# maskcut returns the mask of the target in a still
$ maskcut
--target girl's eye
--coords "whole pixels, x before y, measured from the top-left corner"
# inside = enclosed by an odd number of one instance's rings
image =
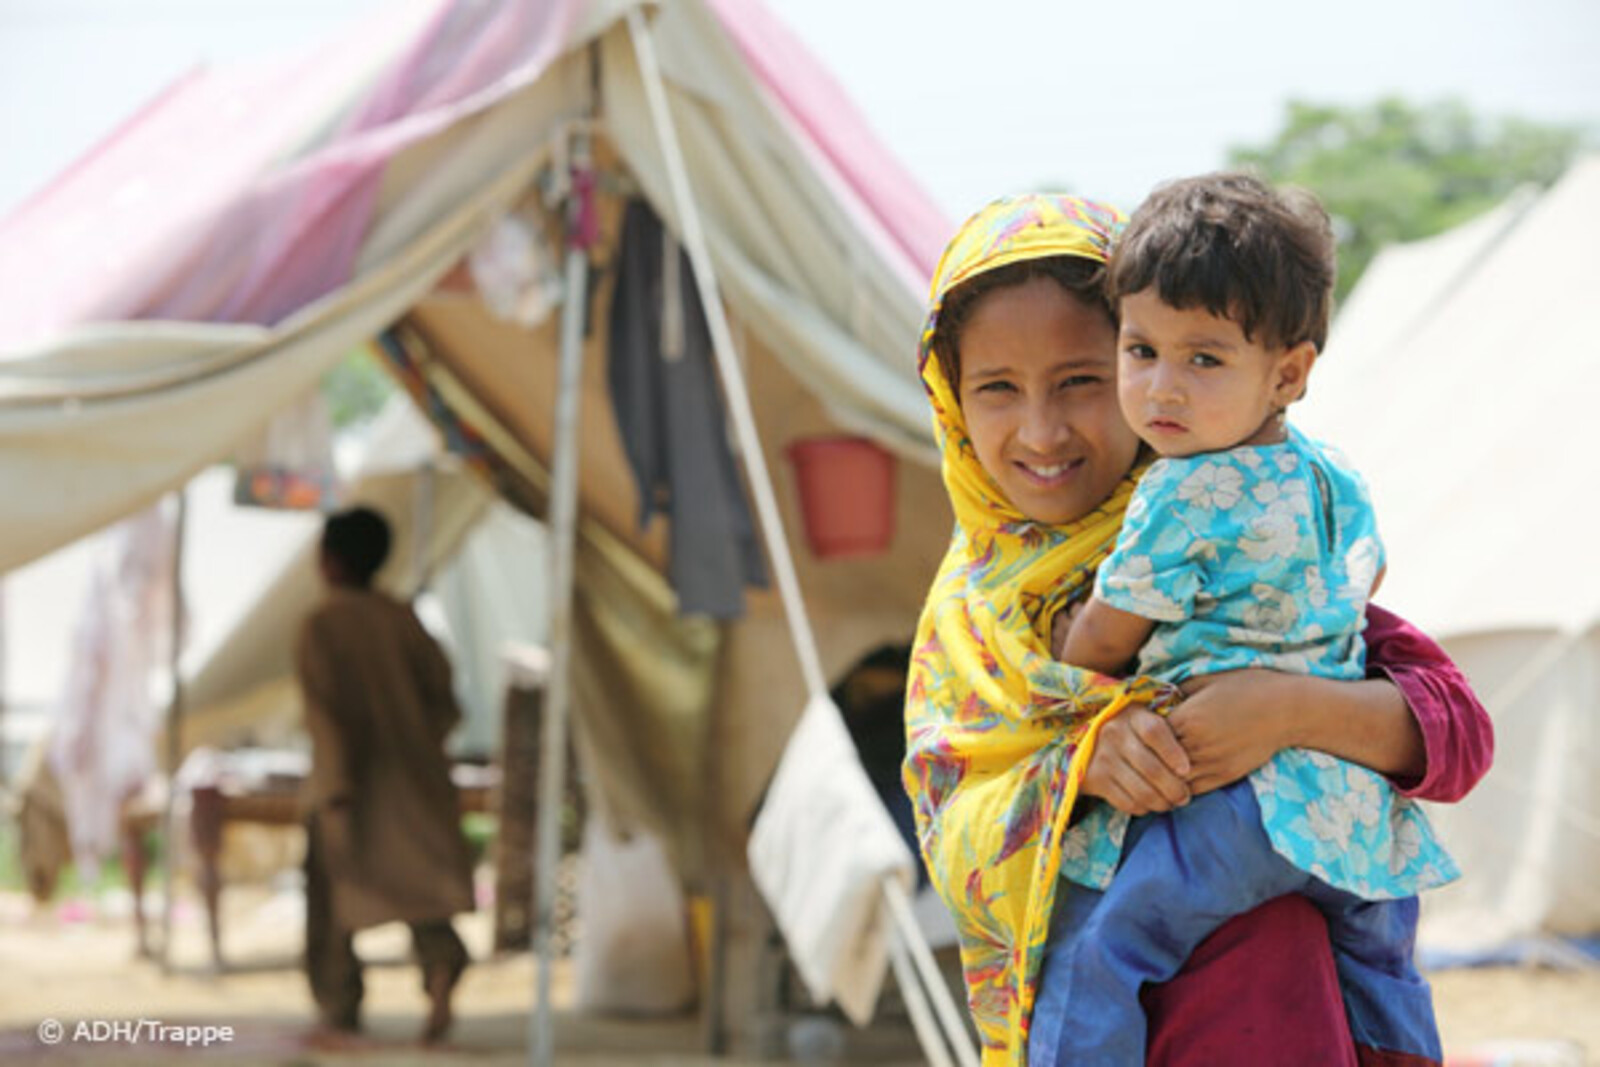
[[[1192,361],[1196,366],[1203,367],[1219,367],[1223,365],[1220,359],[1210,354],[1201,352],[1196,354],[1192,357]]]
[[[1069,376],[1058,383],[1058,388],[1064,389],[1098,385],[1102,380],[1099,376],[1090,374],[1082,374]]]
[[[1138,360],[1147,360],[1155,358],[1155,352],[1149,345],[1143,344],[1134,344],[1129,346],[1125,349],[1125,353],[1132,358]]]
[[[983,383],[975,388],[975,392],[982,394],[997,394],[1014,391],[1015,387],[1011,382],[1000,380],[995,380]]]

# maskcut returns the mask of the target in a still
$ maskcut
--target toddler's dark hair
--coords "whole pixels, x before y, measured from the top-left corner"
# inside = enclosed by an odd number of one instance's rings
[[[1336,245],[1328,215],[1314,195],[1298,188],[1275,189],[1253,175],[1224,171],[1161,184],[1134,214],[1112,253],[1108,286],[1113,301],[1153,288],[1163,303],[1180,309],[1199,307],[1239,325],[1247,340],[1273,347],[1289,347],[1310,340],[1320,353],[1327,338],[1336,268]]]

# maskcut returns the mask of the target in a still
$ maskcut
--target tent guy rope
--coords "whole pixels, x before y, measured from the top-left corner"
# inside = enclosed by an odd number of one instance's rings
[[[627,15],[628,27],[666,167],[684,247],[695,275],[712,340],[712,348],[756,506],[760,526],[775,573],[794,648],[811,700],[830,699],[814,634],[805,607],[744,380],[672,116],[651,32],[639,8],[632,8]],[[924,1050],[936,1064],[949,1061],[930,1024],[935,1014],[916,970],[906,958],[906,944],[915,945],[930,963],[933,956],[915,922],[902,925],[889,939],[890,960],[911,1012]],[[979,1061],[963,1025],[947,1011],[948,990],[939,1005],[948,1036],[963,1066]],[[921,977],[943,989],[942,978],[924,971]],[[893,914],[893,896],[885,889],[885,904]]]

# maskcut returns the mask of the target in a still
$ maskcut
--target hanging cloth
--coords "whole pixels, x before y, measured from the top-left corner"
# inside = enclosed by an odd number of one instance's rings
[[[610,312],[608,382],[623,445],[639,489],[641,527],[660,510],[670,518],[669,580],[679,597],[679,614],[729,619],[742,617],[744,585],[766,586],[764,563],[740,476],[727,442],[724,415],[712,365],[709,332],[690,264],[647,203],[636,199],[628,203],[622,229],[617,280]]]

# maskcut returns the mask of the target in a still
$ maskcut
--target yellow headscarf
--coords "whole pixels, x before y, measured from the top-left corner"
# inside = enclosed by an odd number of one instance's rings
[[[1085,765],[1101,724],[1131,703],[1166,703],[1172,691],[1145,678],[1122,682],[1058,662],[1049,653],[1049,624],[1056,611],[1091,590],[1094,570],[1112,549],[1138,473],[1130,474],[1098,509],[1068,525],[1050,526],[1032,522],[1012,505],[977,460],[956,395],[933,348],[939,313],[949,292],[977,275],[1017,261],[1071,255],[1104,262],[1124,216],[1111,207],[1069,196],[1033,195],[998,200],[969,220],[948,246],[935,275],[920,352],[922,378],[933,408],[945,482],[958,525],[919,622],[908,689],[906,786],[915,804],[921,845],[933,883],[956,919],[970,1006],[982,1037],[985,1064],[1024,1062],[1029,1021],[1061,863],[1061,844]]]

